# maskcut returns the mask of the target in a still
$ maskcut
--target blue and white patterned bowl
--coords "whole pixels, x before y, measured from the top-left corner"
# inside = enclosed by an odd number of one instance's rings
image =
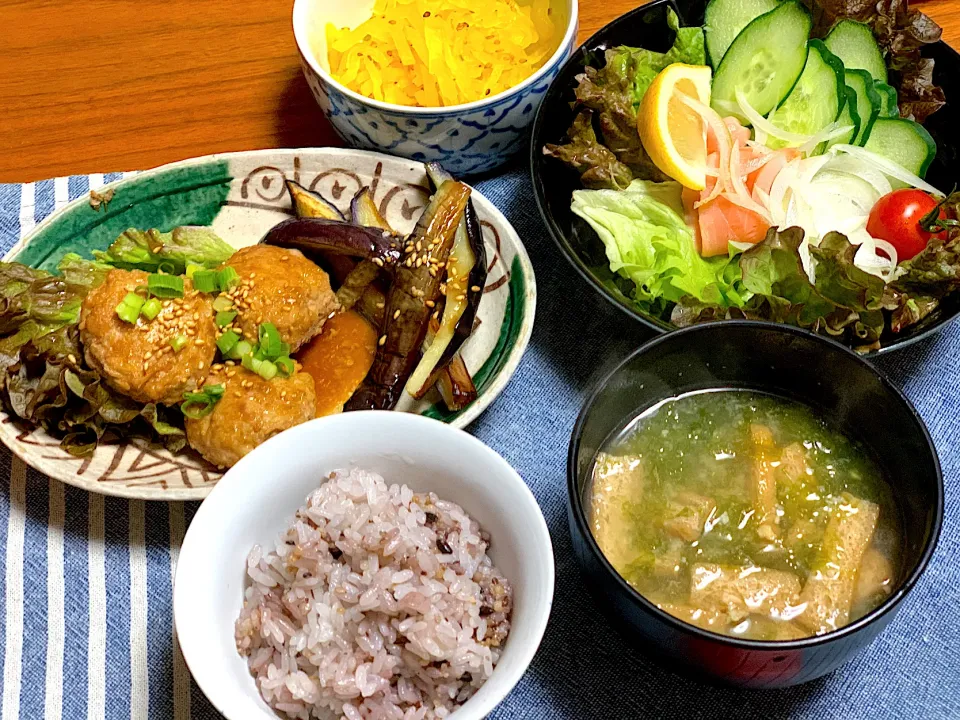
[[[502,165],[528,143],[530,129],[537,109],[549,86],[575,47],[578,25],[578,0],[552,0],[553,13],[559,25],[565,27],[562,41],[548,62],[520,85],[484,100],[441,108],[420,108],[391,104],[365,97],[347,88],[332,77],[327,68],[324,28],[330,21],[340,27],[354,27],[370,16],[373,0],[296,0],[293,12],[293,26],[304,75],[315,98],[335,129],[346,142],[357,147],[382,151],[420,161],[439,161],[454,175],[470,175],[488,172]]]

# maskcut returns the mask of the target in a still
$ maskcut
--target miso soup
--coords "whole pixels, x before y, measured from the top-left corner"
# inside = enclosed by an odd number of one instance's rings
[[[829,423],[804,405],[753,391],[724,390],[693,393],[666,401],[638,417],[599,453],[586,499],[592,532],[604,554],[621,576],[652,603],[681,620],[718,633],[755,640],[787,640],[822,634],[842,627],[876,608],[897,585],[901,536],[898,511],[881,472],[862,447],[832,429]]]

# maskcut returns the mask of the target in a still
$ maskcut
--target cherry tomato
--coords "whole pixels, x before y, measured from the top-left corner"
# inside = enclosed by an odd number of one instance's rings
[[[920,220],[937,206],[937,201],[927,193],[916,189],[898,189],[880,198],[871,211],[866,228],[870,236],[890,242],[897,249],[898,261],[909,260],[925,249],[931,237],[945,238],[945,232],[929,233],[920,226]],[[942,208],[939,217],[944,218],[945,214]]]

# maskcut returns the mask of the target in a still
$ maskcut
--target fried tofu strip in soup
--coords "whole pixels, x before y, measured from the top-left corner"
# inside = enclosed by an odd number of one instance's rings
[[[800,600],[806,607],[796,621],[811,633],[821,634],[840,628],[848,623],[856,587],[858,572],[877,525],[879,514],[879,505],[844,492],[841,501],[834,510],[827,524],[818,558],[812,573],[801,594]]]

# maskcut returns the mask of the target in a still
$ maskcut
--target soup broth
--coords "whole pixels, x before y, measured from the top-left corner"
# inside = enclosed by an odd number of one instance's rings
[[[609,562],[638,592],[674,617],[717,633],[757,640],[788,640],[826,633],[850,623],[878,606],[895,587],[899,565],[899,515],[888,484],[863,448],[832,429],[806,405],[751,391],[723,390],[693,393],[666,401],[638,417],[599,453],[587,493],[588,513],[593,534]]]

